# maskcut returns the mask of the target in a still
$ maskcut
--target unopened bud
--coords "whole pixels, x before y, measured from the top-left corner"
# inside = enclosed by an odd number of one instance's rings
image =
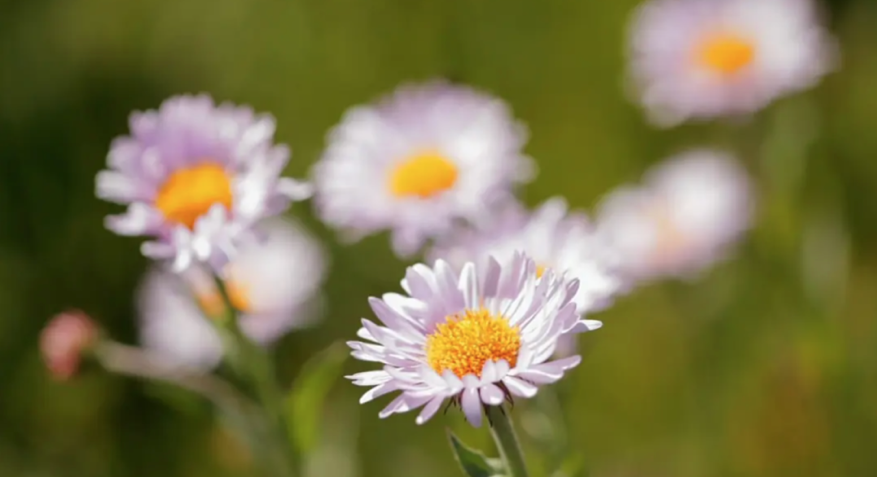
[[[82,355],[96,342],[98,334],[98,328],[86,313],[76,310],[72,310],[56,315],[46,326],[43,330],[40,337],[40,349],[46,365],[53,377],[59,380],[67,380],[75,375],[79,367]]]

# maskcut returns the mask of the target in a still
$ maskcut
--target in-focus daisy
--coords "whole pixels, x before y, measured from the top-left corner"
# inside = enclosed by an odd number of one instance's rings
[[[107,227],[120,235],[151,236],[153,240],[142,244],[143,255],[160,260],[172,260],[175,271],[183,270],[195,261],[208,262],[218,269],[233,255],[237,246],[251,236],[251,226],[261,219],[284,211],[292,201],[309,197],[309,187],[292,179],[279,177],[290,156],[288,147],[273,144],[274,120],[270,115],[257,115],[249,108],[224,104],[216,106],[210,96],[176,96],[165,101],[157,111],[135,112],[130,119],[131,135],[114,139],[108,158],[109,169],[97,175],[97,195],[102,199],[128,205],[127,213],[106,218]]]
[[[83,312],[76,310],[62,313],[54,317],[43,330],[40,337],[40,350],[44,361],[52,376],[58,380],[67,380],[74,376],[79,368],[82,354],[98,340],[99,330],[90,317]]]
[[[583,213],[569,211],[566,201],[559,197],[547,201],[532,212],[525,211],[517,202],[512,202],[499,212],[496,220],[477,228],[462,227],[443,238],[428,254],[429,260],[444,259],[459,269],[465,262],[474,261],[482,270],[486,265],[489,257],[493,256],[502,263],[511,259],[516,251],[523,251],[536,262],[539,278],[548,267],[570,278],[578,279],[579,285],[575,300],[580,314],[601,310],[610,304],[615,295],[622,291],[624,284],[620,277],[612,271],[608,263],[604,263],[600,245],[595,237],[592,225]]]
[[[511,197],[513,186],[532,177],[532,162],[520,151],[528,138],[524,126],[514,120],[507,106],[500,100],[471,89],[440,82],[432,82],[422,85],[406,85],[374,105],[356,107],[348,111],[340,124],[331,132],[326,153],[314,169],[315,203],[318,213],[325,222],[341,230],[352,240],[386,229],[391,230],[393,248],[400,256],[409,256],[418,251],[426,241],[445,232],[459,219],[477,219],[487,214],[488,206]]]
[[[692,150],[672,159],[649,172],[643,186],[622,188],[605,199],[598,214],[598,234],[614,251],[615,265],[633,279],[642,279],[666,275],[687,276],[697,272],[721,258],[729,246],[750,226],[753,202],[751,186],[747,174],[728,153],[709,150]]]
[[[640,99],[656,122],[666,127],[690,119],[707,119],[712,117],[747,114],[762,108],[779,96],[809,88],[834,67],[836,60],[835,43],[818,22],[813,3],[809,0],[652,0],[640,7],[634,16],[631,44],[631,75]]]
[[[556,381],[581,361],[579,355],[551,361],[559,336],[593,330],[603,325],[598,321],[580,319],[573,301],[578,285],[577,280],[566,280],[549,268],[540,279],[536,275],[536,262],[517,252],[511,260],[501,263],[491,257],[483,271],[470,261],[458,273],[446,261],[438,260],[432,268],[422,264],[409,267],[402,285],[407,295],[391,293],[370,300],[371,307],[383,327],[363,318],[358,335],[371,343],[355,341],[349,343],[356,358],[384,364],[383,369],[358,373],[349,377],[357,385],[373,387],[361,397],[362,404],[390,392],[402,392],[378,415],[385,417],[423,407],[416,421],[419,425],[431,418],[448,398],[460,405],[470,423],[480,427],[483,406],[498,406],[514,396],[529,398],[536,394],[539,386]]]
[[[263,344],[270,344],[291,329],[305,325],[314,317],[319,300],[315,298],[324,278],[327,258],[319,243],[297,223],[282,219],[271,219],[262,226],[265,233],[263,241],[242,247],[238,255],[223,270],[230,300],[241,313],[240,326],[251,339]],[[141,340],[145,346],[189,366],[208,368],[218,364],[222,354],[222,342],[209,319],[220,318],[226,309],[210,274],[198,267],[193,267],[181,274],[172,273],[156,264],[145,278],[139,292]]]

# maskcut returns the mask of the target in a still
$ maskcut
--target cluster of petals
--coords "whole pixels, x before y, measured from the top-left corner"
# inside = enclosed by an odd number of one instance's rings
[[[597,232],[600,241],[607,245],[607,260],[624,275],[633,281],[665,277],[691,278],[710,265],[725,257],[730,247],[751,226],[754,202],[753,189],[748,174],[732,155],[727,152],[707,149],[693,149],[667,160],[646,173],[643,184],[619,188],[603,201],[597,215]]]
[[[390,230],[393,249],[400,256],[409,257],[420,250],[426,242],[446,234],[459,219],[478,223],[488,217],[492,206],[512,198],[514,186],[533,177],[533,163],[521,150],[527,139],[527,129],[514,119],[507,105],[499,99],[469,88],[438,81],[405,85],[375,104],[351,108],[329,135],[327,150],[314,168],[315,206],[318,214],[325,223],[340,230],[347,241],[385,230]]]
[[[402,283],[405,295],[390,293],[369,302],[382,326],[365,319],[357,335],[367,342],[355,341],[349,343],[357,359],[384,364],[383,369],[358,373],[349,377],[357,385],[372,387],[361,397],[363,403],[392,392],[401,392],[380,414],[381,418],[423,407],[415,422],[423,423],[432,417],[447,399],[459,403],[469,422],[478,427],[482,422],[482,406],[497,406],[514,397],[530,398],[536,394],[539,386],[557,381],[571,368],[580,363],[579,355],[551,361],[560,337],[566,334],[586,332],[601,327],[600,321],[581,319],[573,302],[578,286],[578,280],[568,280],[549,269],[537,279],[535,262],[521,252],[502,264],[492,257],[482,271],[473,262],[466,263],[458,273],[446,261],[438,260],[432,268],[421,264],[410,267]],[[519,332],[520,347],[513,360],[484,360],[479,372],[459,376],[449,369],[435,370],[427,362],[427,340],[450,317],[481,308],[496,317],[502,317]]]
[[[272,218],[260,225],[264,235],[260,241],[242,246],[237,255],[224,268],[225,285],[233,304],[240,314],[238,318],[241,329],[253,341],[268,346],[290,330],[308,325],[319,315],[322,305],[319,289],[325,277],[328,257],[320,243],[297,222],[288,219]],[[218,364],[223,354],[222,340],[215,329],[218,325],[209,321],[222,319],[225,307],[211,273],[200,267],[192,267],[181,273],[174,273],[158,263],[147,272],[138,291],[138,305],[141,342],[145,347],[181,364],[208,369]]]
[[[810,88],[836,67],[839,57],[836,44],[820,23],[812,0],[652,0],[642,4],[633,16],[630,45],[630,75],[632,90],[655,123],[662,126],[673,126],[683,121],[745,115],[756,112],[781,96]]]
[[[290,158],[289,148],[272,143],[276,121],[269,115],[255,114],[250,108],[224,104],[216,105],[208,95],[171,97],[157,111],[135,112],[130,116],[130,135],[115,139],[108,156],[108,169],[97,174],[97,197],[128,206],[125,213],[107,218],[106,227],[121,235],[152,237],[141,246],[143,254],[153,259],[172,261],[174,270],[181,271],[196,262],[206,262],[219,269],[232,257],[240,244],[255,239],[254,226],[261,219],[281,213],[294,201],[310,197],[310,186],[280,175]]]

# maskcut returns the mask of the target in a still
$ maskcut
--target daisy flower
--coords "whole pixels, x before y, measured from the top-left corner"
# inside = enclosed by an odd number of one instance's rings
[[[363,318],[358,336],[369,342],[351,341],[354,358],[384,364],[383,369],[363,372],[348,377],[357,385],[372,387],[361,398],[362,404],[394,391],[401,393],[379,414],[381,418],[423,407],[416,421],[419,425],[430,419],[447,399],[459,404],[469,422],[477,428],[482,422],[482,406],[498,406],[514,397],[530,398],[536,394],[539,386],[559,380],[567,371],[580,363],[579,355],[551,361],[559,336],[598,329],[603,323],[580,319],[573,301],[579,281],[566,279],[549,269],[538,279],[535,262],[522,253],[516,253],[511,260],[501,263],[490,257],[484,270],[478,270],[475,263],[469,262],[458,273],[444,260],[438,260],[432,268],[422,264],[409,267],[402,285],[407,295],[391,293],[370,300],[371,307],[383,326]]]
[[[340,124],[330,133],[328,150],[314,168],[315,204],[319,216],[328,224],[339,229],[352,241],[382,230],[391,230],[393,250],[400,256],[407,257],[417,252],[427,240],[443,234],[459,219],[478,220],[486,215],[489,206],[511,197],[513,186],[530,179],[533,171],[532,162],[521,152],[527,137],[525,127],[514,120],[507,106],[500,100],[471,89],[440,82],[432,82],[422,85],[406,85],[374,105],[356,107],[348,111]]]
[[[688,120],[749,114],[763,108],[778,97],[812,87],[835,66],[837,54],[834,41],[817,21],[814,5],[808,0],[652,0],[640,7],[633,17],[631,47],[631,78],[642,102],[656,123],[667,127]]]
[[[319,243],[296,222],[275,218],[263,224],[265,236],[262,242],[242,247],[238,255],[223,270],[229,297],[237,310],[241,310],[240,325],[244,333],[256,342],[267,345],[275,341],[291,329],[303,326],[316,314],[319,301],[314,299],[324,278],[327,258]],[[222,343],[214,327],[208,320],[221,318],[226,310],[210,273],[195,266],[180,274],[172,273],[156,264],[147,274],[139,290],[139,301],[141,341],[147,347],[186,365],[203,368],[215,367],[222,355]]]
[[[564,198],[556,197],[547,201],[532,212],[526,211],[516,202],[510,203],[498,213],[497,219],[480,228],[460,228],[442,239],[428,253],[429,260],[444,259],[459,269],[465,262],[474,261],[482,270],[491,255],[501,262],[509,261],[518,250],[524,252],[537,263],[537,276],[541,277],[546,269],[551,268],[568,277],[578,279],[579,285],[575,300],[579,313],[587,313],[603,309],[610,304],[615,295],[622,291],[624,284],[620,277],[612,271],[608,263],[604,263],[600,248],[588,218],[582,213],[570,211]]]
[[[310,194],[308,186],[280,175],[290,156],[289,148],[272,144],[275,121],[270,115],[256,115],[251,109],[225,104],[216,106],[210,96],[176,96],[165,101],[157,111],[135,112],[130,117],[131,135],[115,139],[108,156],[109,169],[97,174],[96,191],[98,198],[129,206],[124,214],[107,218],[106,226],[119,235],[153,237],[141,247],[143,254],[154,259],[172,261],[174,270],[182,271],[196,261],[209,263],[218,269],[230,258],[241,243],[252,237],[251,228],[260,219],[282,213],[292,201],[307,198]]]
[[[617,267],[633,279],[643,279],[661,276],[688,276],[700,271],[723,257],[731,243],[738,239],[751,224],[753,201],[751,187],[747,174],[728,153],[709,150],[692,150],[672,159],[649,172],[643,186],[622,188],[605,199],[598,214],[598,236],[614,251],[612,260]]]

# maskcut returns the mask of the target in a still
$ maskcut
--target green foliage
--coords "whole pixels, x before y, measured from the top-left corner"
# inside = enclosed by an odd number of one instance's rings
[[[349,348],[343,343],[338,342],[332,345],[323,351],[315,355],[306,362],[294,383],[292,389],[286,399],[286,414],[288,421],[288,426],[292,433],[293,439],[300,454],[307,455],[313,450],[318,441],[323,405],[332,386],[340,376],[344,365],[349,355]]]
[[[467,446],[455,436],[452,432],[448,431],[448,435],[453,453],[457,461],[466,475],[470,477],[502,477],[504,470],[503,465],[500,459],[487,457],[481,452]]]

